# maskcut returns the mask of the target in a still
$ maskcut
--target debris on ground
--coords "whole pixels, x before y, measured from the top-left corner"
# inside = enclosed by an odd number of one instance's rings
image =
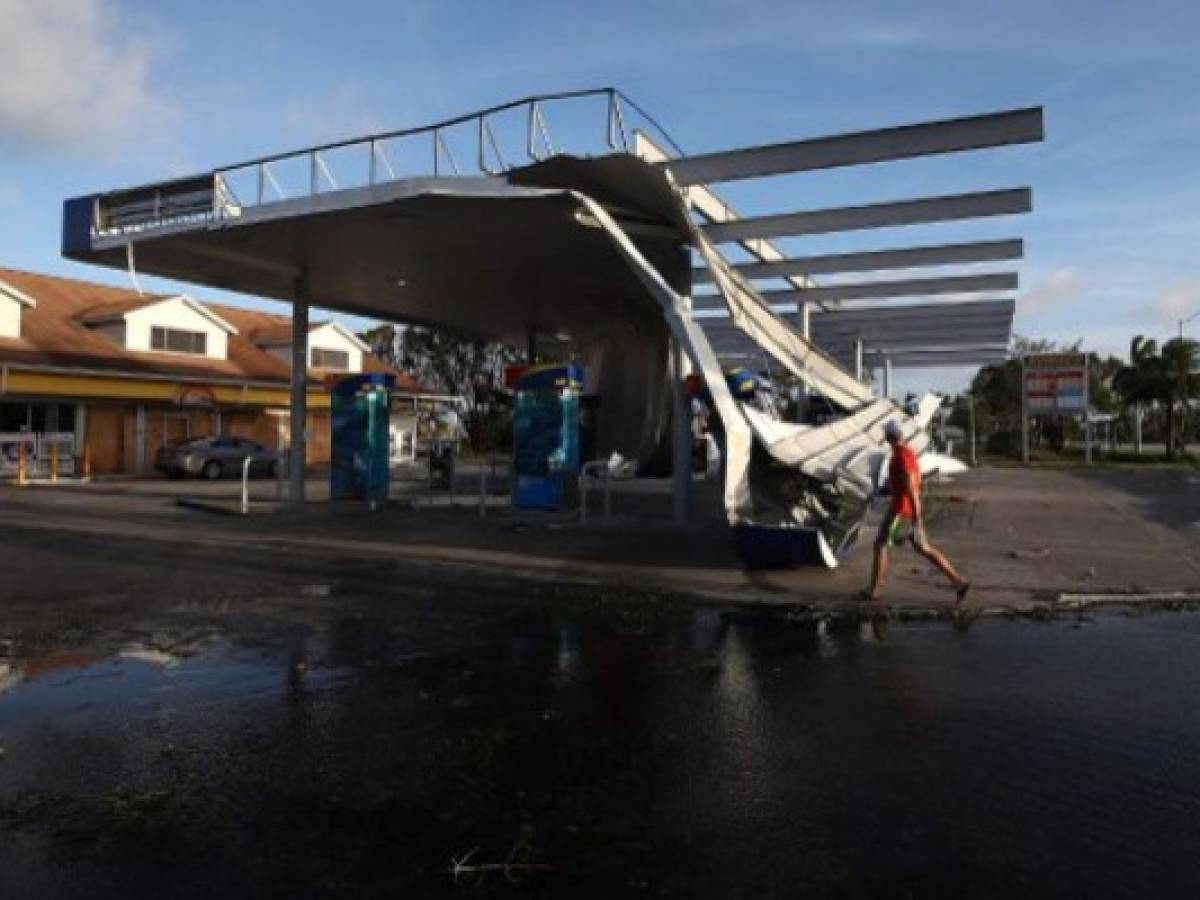
[[[1008,557],[1012,559],[1038,559],[1047,557],[1050,552],[1048,548],[1041,548],[1022,550],[1018,549],[1009,551]]]
[[[480,885],[489,874],[501,874],[511,883],[515,884],[520,882],[523,875],[531,873],[546,873],[554,871],[552,865],[530,861],[532,848],[524,837],[514,845],[506,861],[502,863],[471,863],[470,861],[479,848],[475,847],[460,857],[453,859],[449,870],[456,884],[461,880]]]

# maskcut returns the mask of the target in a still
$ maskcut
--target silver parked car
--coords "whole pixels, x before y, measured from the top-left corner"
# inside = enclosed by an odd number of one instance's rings
[[[156,456],[154,468],[174,478],[192,475],[214,480],[226,475],[241,475],[244,459],[251,457],[251,473],[275,477],[279,464],[278,454],[249,439],[234,437],[202,437],[186,440],[161,449]]]

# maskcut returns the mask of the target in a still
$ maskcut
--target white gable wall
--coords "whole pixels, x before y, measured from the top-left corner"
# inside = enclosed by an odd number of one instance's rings
[[[223,359],[227,358],[227,333],[210,319],[199,313],[180,298],[172,298],[125,314],[125,348],[131,351],[151,351],[151,328],[156,326],[206,333],[206,357]]]
[[[24,305],[9,297],[0,293],[0,337],[19,337],[21,333],[21,312]]]
[[[361,348],[331,324],[326,324],[312,330],[309,335],[307,357],[311,368],[311,352],[313,348],[344,351],[348,353],[349,363],[347,371],[353,374],[360,373],[362,369],[363,355]]]

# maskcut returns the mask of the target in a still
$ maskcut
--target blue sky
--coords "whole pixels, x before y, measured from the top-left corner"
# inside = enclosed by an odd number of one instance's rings
[[[1037,104],[1046,106],[1047,140],[1043,145],[797,176],[725,190],[744,211],[758,213],[1032,184],[1036,213],[1024,219],[978,223],[958,232],[945,226],[784,243],[796,253],[974,238],[1026,236],[1017,331],[1123,353],[1132,334],[1171,335],[1178,319],[1200,307],[1200,3],[922,3],[915,11],[894,3],[813,4],[698,0],[586,3],[352,2],[317,4],[215,0],[0,0],[0,56],[8,67],[0,87],[0,264],[124,284],[122,274],[66,262],[58,256],[61,200],[69,196],[209,169],[260,154],[358,134],[420,124],[530,93],[606,85],[618,85],[659,117],[686,151],[695,152]]]

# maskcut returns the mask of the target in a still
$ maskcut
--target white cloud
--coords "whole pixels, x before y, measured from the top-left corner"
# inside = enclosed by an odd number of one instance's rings
[[[158,130],[170,108],[153,84],[152,65],[157,55],[157,41],[128,21],[120,20],[110,0],[0,0],[0,59],[4,70],[0,82],[0,143],[27,150],[49,149],[94,152],[125,142],[143,141]]]
[[[1031,289],[1018,297],[1017,312],[1023,316],[1037,315],[1048,310],[1071,303],[1083,298],[1091,288],[1093,282],[1073,267],[1065,267],[1053,271],[1039,282]]]
[[[1176,284],[1165,290],[1153,299],[1149,305],[1150,312],[1158,320],[1164,322],[1176,322],[1200,311],[1200,278]]]

